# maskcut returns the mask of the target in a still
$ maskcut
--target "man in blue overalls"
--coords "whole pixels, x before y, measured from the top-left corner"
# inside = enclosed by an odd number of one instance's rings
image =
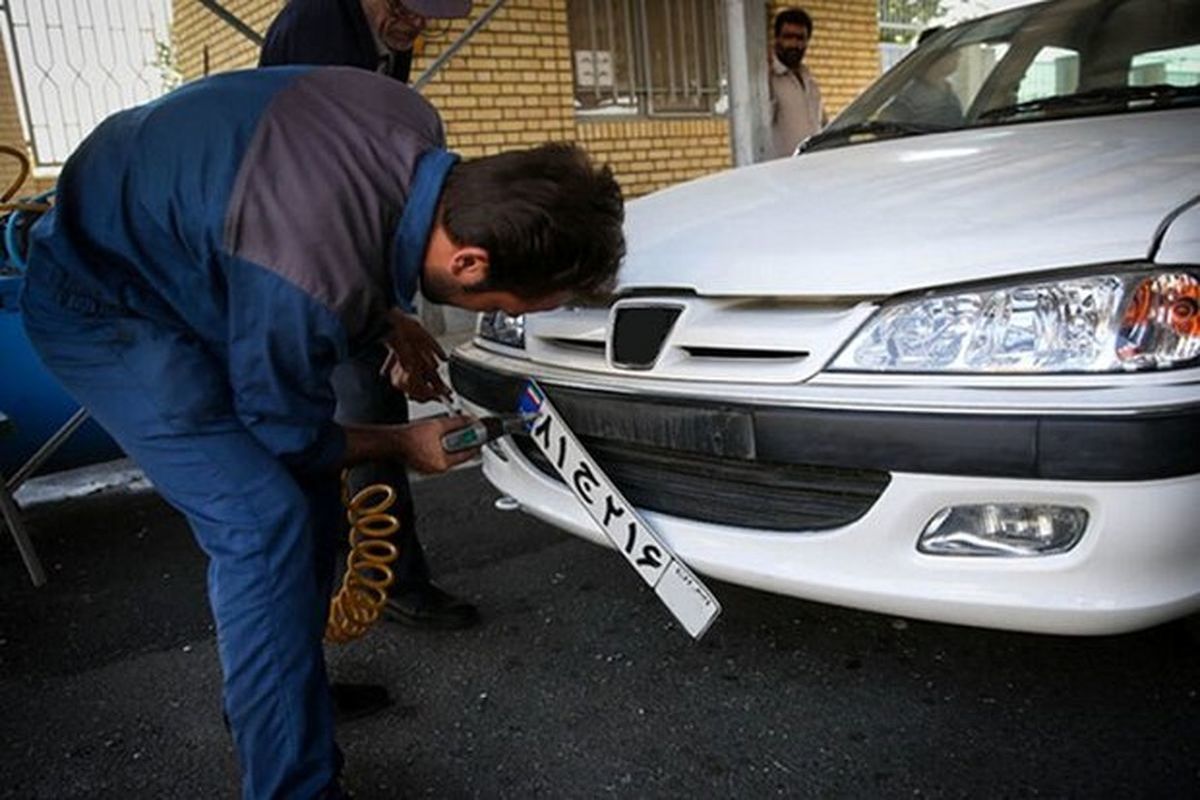
[[[209,596],[217,627],[226,709],[242,769],[246,798],[339,797],[339,764],[321,642],[331,593],[334,538],[340,527],[337,470],[365,460],[395,459],[423,471],[443,471],[471,454],[450,456],[440,448],[440,436],[466,420],[441,417],[404,425],[336,425],[330,373],[336,363],[376,341],[396,343],[395,309],[409,308],[418,286],[427,298],[469,309],[518,313],[555,307],[576,293],[600,289],[611,283],[623,252],[621,195],[608,168],[597,169],[574,146],[556,145],[462,162],[445,150],[442,123],[430,105],[400,83],[362,70],[332,67],[271,69],[222,74],[184,87],[163,99],[110,117],[71,155],[58,182],[58,204],[35,225],[21,308],[28,335],[49,368],[142,467],[161,493],[186,516],[209,563]]]

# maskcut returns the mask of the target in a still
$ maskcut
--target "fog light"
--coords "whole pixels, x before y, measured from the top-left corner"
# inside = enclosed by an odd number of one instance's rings
[[[923,553],[937,555],[1024,557],[1058,554],[1068,551],[1078,543],[1086,527],[1088,514],[1083,508],[1045,505],[985,504],[957,506],[942,509],[927,523],[918,543],[918,550]]]

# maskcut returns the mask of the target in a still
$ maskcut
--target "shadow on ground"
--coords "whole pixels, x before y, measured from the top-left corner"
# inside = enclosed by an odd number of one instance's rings
[[[385,682],[399,701],[395,709],[339,731],[356,797],[854,797],[1189,796],[1200,783],[1200,647],[1179,624],[1125,636],[1087,639],[1023,635],[903,620],[788,599],[714,582],[726,611],[702,643],[691,643],[618,556],[559,533],[523,515],[496,512],[493,492],[475,469],[416,484],[422,539],[442,584],[479,602],[486,622],[469,631],[431,634],[385,625],[360,642],[330,651],[331,672],[340,679]],[[152,494],[92,498],[36,508],[29,521],[52,580],[44,590],[31,589],[10,542],[0,543],[0,577],[6,592],[0,615],[0,769],[6,777],[0,796],[18,798],[235,797],[238,777],[219,715],[219,674],[204,592],[204,562],[181,519]]]

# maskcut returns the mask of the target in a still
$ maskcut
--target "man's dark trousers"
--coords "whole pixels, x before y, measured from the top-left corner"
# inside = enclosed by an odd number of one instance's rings
[[[157,323],[102,301],[49,265],[29,274],[22,298],[22,314],[27,333],[45,364],[138,464],[168,501],[186,515],[197,542],[209,558],[208,587],[224,678],[225,708],[243,770],[245,798],[314,797],[335,789],[342,760],[333,739],[332,707],[322,647],[334,569],[334,530],[342,518],[335,471],[302,475],[288,469],[237,415],[226,366],[184,328]]]

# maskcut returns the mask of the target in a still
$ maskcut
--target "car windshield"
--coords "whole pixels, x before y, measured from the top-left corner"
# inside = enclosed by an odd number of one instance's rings
[[[1065,0],[1015,9],[950,28],[933,35],[856,100],[825,129],[800,146],[803,152],[886,138],[928,134],[973,127],[1100,114],[1163,109],[1200,103],[1200,0]]]

